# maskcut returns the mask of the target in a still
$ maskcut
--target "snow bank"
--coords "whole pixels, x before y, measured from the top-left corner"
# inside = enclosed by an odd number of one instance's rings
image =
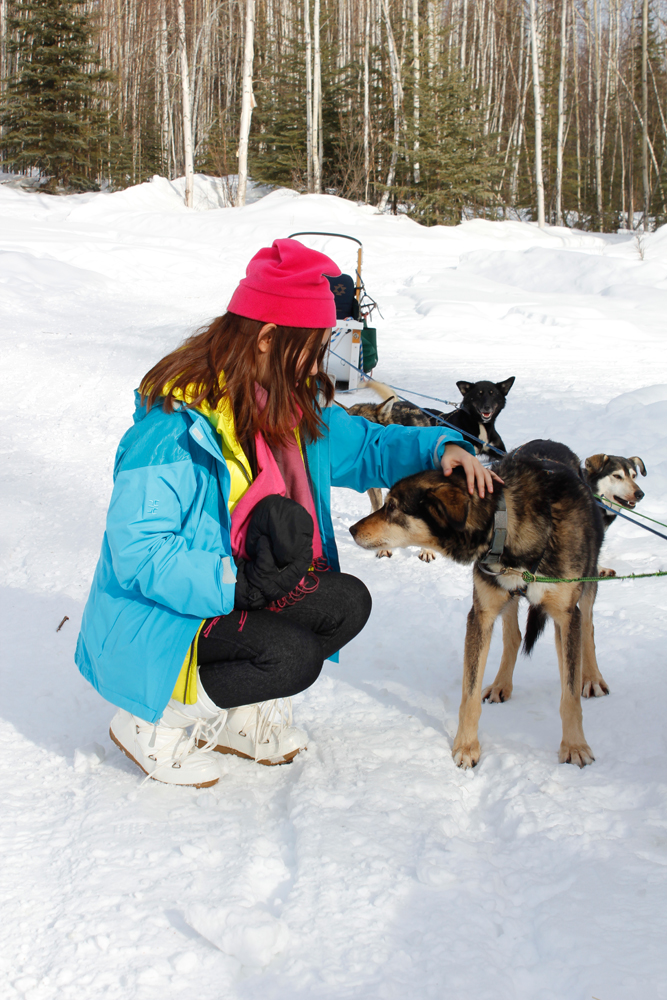
[[[158,179],[125,192],[55,198],[0,186],[0,336],[8,391],[2,397],[3,476],[0,485],[3,698],[1,711],[4,958],[0,959],[1,995],[32,1000],[155,1000],[195,995],[201,1000],[339,1000],[343,998],[489,1000],[666,1000],[665,948],[667,777],[662,699],[667,621],[666,582],[601,583],[596,608],[597,654],[612,695],[584,705],[585,732],[598,759],[582,772],[557,762],[559,682],[552,633],[540,641],[531,662],[520,661],[512,701],[484,707],[481,722],[483,757],[473,773],[456,770],[449,751],[456,725],[471,571],[439,560],[427,567],[409,550],[382,561],[355,547],[346,528],[369,509],[367,497],[336,489],[333,514],[343,567],[367,581],[375,606],[368,627],[294,704],[297,720],[310,732],[309,750],[287,768],[264,768],[230,757],[220,785],[201,791],[146,784],[106,736],[111,710],[78,675],[71,663],[78,625],[103,532],[115,447],[131,419],[133,389],[158,357],[224,307],[252,252],[299,229],[349,232],[363,241],[365,283],[380,305],[378,378],[444,399],[458,399],[457,379],[517,377],[497,426],[509,448],[535,436],[563,440],[583,457],[599,452],[642,456],[648,470],[641,512],[667,522],[665,311],[666,229],[638,240],[480,220],[434,230],[332,197],[276,190],[241,209],[225,207],[218,180],[197,178],[198,212],[182,208],[182,183]],[[667,544],[625,521],[616,521],[605,543],[603,562],[622,572],[667,569]],[[357,247],[332,237],[307,240],[352,271]],[[500,636],[493,637],[488,673],[500,662]]]

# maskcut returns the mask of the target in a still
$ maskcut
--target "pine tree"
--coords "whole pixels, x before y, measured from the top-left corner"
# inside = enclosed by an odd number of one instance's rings
[[[255,92],[257,106],[253,113],[249,154],[249,169],[254,180],[272,184],[290,185],[301,191],[307,190],[306,125],[306,112],[304,78],[304,58],[303,47],[298,41],[275,62],[266,61],[260,68],[255,80]]]
[[[406,123],[401,151],[403,155],[397,166],[397,180],[391,192],[393,201],[408,204],[410,216],[423,224],[456,225],[469,210],[477,216],[489,209],[493,212],[501,202],[498,193],[501,165],[496,146],[496,137],[485,131],[484,95],[475,93],[462,76],[450,72],[421,83],[421,110],[419,134],[415,135],[411,117]],[[414,160],[419,162],[419,183],[414,180]],[[418,152],[414,148],[415,138],[419,141]]]
[[[2,128],[1,145],[4,167],[22,172],[34,168],[50,178],[47,188],[53,190],[60,184],[67,188],[82,190],[94,188],[107,133],[105,116],[98,108],[99,100],[98,83],[111,78],[111,73],[98,70],[99,60],[91,46],[92,28],[87,14],[82,9],[85,0],[14,0],[10,8],[9,27],[14,36],[9,47],[17,57],[17,73],[8,83],[7,94],[0,112]]]

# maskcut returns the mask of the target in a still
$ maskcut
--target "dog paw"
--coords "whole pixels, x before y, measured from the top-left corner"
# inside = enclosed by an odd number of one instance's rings
[[[476,740],[467,744],[456,745],[453,747],[452,754],[455,763],[459,768],[467,769],[475,766],[478,763],[481,753],[480,743]]]
[[[482,701],[487,701],[491,703],[502,703],[508,701],[511,697],[513,685],[496,685],[495,683],[483,689],[482,696]]]
[[[562,742],[560,747],[559,758],[559,763],[569,763],[574,764],[581,768],[592,763],[595,759],[590,747],[585,743],[573,745]]]
[[[601,577],[612,577],[616,576],[616,572],[613,568],[598,567],[598,571],[597,575]]]
[[[394,552],[390,549],[381,549],[376,552],[376,558],[382,558],[384,557],[391,558]]]
[[[609,687],[601,676],[596,679],[584,679],[582,687],[582,697],[588,698],[593,697],[601,697],[609,694]]]
[[[431,550],[426,548],[422,548],[419,553],[418,556],[421,561],[428,563],[436,559],[436,554]]]

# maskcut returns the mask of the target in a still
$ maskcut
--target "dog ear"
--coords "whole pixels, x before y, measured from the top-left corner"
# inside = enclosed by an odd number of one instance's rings
[[[515,381],[515,377],[513,376],[495,384],[500,389],[504,396],[507,396]]]
[[[426,492],[424,501],[427,509],[437,521],[452,528],[457,531],[463,531],[467,520],[470,504],[470,498],[468,494],[448,483],[445,483]]]
[[[638,456],[633,456],[628,459],[629,462],[639,469],[641,475],[645,477],[647,473],[645,465],[642,459]]]
[[[607,454],[597,454],[585,459],[585,468],[587,473],[592,474],[599,473],[608,459]]]
[[[472,383],[465,381],[457,381],[456,384],[463,397],[469,391],[472,386]]]

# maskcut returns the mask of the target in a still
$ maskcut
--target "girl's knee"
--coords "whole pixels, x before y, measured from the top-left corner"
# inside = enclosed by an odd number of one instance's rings
[[[347,574],[340,574],[349,606],[356,612],[354,616],[361,623],[359,628],[363,627],[368,619],[372,609],[372,600],[370,592],[362,580],[354,576]]]

